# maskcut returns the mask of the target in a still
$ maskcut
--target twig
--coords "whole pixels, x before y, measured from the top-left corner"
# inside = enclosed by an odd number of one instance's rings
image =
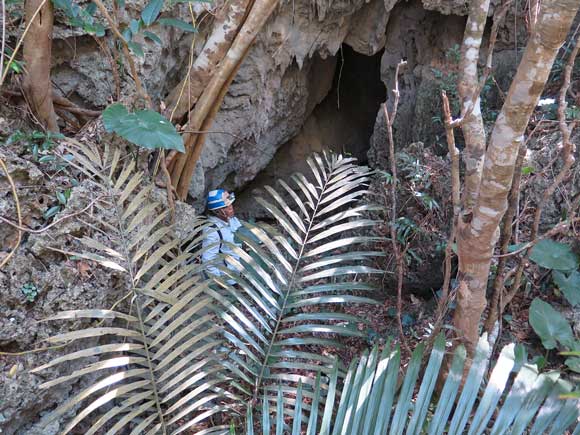
[[[47,2],[49,0],[43,0],[39,5],[29,21],[15,47],[7,65],[10,66],[14,60],[19,49],[22,44],[25,37],[36,18],[36,17]],[[10,69],[11,68],[6,68],[1,76],[0,81],[0,88],[1,88]]]
[[[0,215],[0,221],[4,222],[20,231],[35,234],[40,234],[48,230],[63,221],[81,214],[85,212],[90,208],[97,202],[104,198],[101,196],[92,201],[83,209],[60,218],[55,221],[47,226],[37,230],[26,227],[21,224],[16,224],[8,219]]]
[[[389,148],[389,154],[392,178],[390,186],[391,200],[391,216],[390,231],[392,248],[395,255],[397,271],[397,319],[400,338],[401,343],[407,352],[412,353],[406,341],[401,320],[402,312],[402,297],[403,275],[403,258],[397,242],[397,231],[396,227],[397,211],[397,196],[396,192],[397,186],[397,174],[395,156],[393,132],[393,124],[396,116],[400,96],[398,84],[399,69],[406,64],[406,61],[400,61],[396,68],[395,75],[395,86],[393,90],[394,97],[394,101],[391,114],[389,114],[386,104],[382,104],[386,122]]]
[[[93,38],[107,58],[109,62],[113,76],[113,80],[115,85],[115,99],[119,101],[121,93],[120,88],[121,87],[119,73],[117,64],[114,58],[113,50],[109,49],[111,48],[99,38],[93,35]],[[115,5],[115,2],[112,3]]]
[[[17,214],[18,224],[20,227],[22,224],[22,219],[19,199],[17,193],[16,187],[14,182],[3,159],[0,156],[0,165],[5,173],[8,180],[11,186],[13,196],[15,203],[16,210]],[[6,265],[11,257],[15,254],[19,246],[22,239],[22,232],[19,228],[17,231],[17,239],[16,243],[9,254],[0,262],[0,269]]]

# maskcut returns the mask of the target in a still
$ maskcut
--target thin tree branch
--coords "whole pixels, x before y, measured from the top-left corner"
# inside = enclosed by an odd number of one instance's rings
[[[394,100],[391,114],[389,114],[386,104],[382,104],[386,122],[389,149],[389,155],[392,179],[390,184],[391,208],[390,230],[392,250],[395,256],[397,272],[397,319],[400,338],[401,343],[407,352],[412,353],[406,341],[403,329],[401,315],[402,317],[402,297],[403,275],[404,264],[403,263],[403,255],[397,241],[397,230],[396,226],[397,212],[397,195],[396,191],[398,183],[393,132],[393,125],[397,110],[400,96],[398,84],[398,79],[400,67],[406,65],[406,61],[400,61],[396,68],[395,75],[395,86],[393,90]]]
[[[436,319],[430,339],[429,347],[431,346],[439,332],[443,323],[446,312],[452,299],[449,292],[451,279],[452,264],[451,261],[453,252],[452,247],[455,241],[459,216],[461,209],[460,186],[460,160],[459,151],[456,147],[452,117],[448,98],[444,90],[441,94],[443,106],[444,118],[444,122],[449,153],[451,160],[452,197],[453,207],[453,215],[452,222],[445,250],[444,271],[444,281],[442,287],[441,296],[438,303],[437,314]]]

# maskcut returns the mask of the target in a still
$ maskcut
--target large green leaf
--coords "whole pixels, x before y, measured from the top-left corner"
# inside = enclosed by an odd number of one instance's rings
[[[531,304],[529,312],[529,321],[531,326],[542,341],[543,346],[547,349],[553,349],[557,347],[557,343],[570,347],[574,339],[571,327],[564,317],[549,304],[536,297]]]
[[[193,33],[197,32],[197,29],[192,25],[184,21],[178,19],[172,18],[161,18],[159,21],[160,24],[169,26],[177,28],[184,31]]]
[[[567,275],[563,272],[555,270],[552,273],[554,282],[562,292],[567,300],[572,306],[576,306],[580,304],[580,271],[576,270]]]
[[[151,0],[146,7],[142,10],[141,15],[143,22],[146,26],[149,26],[156,20],[160,13],[163,6],[164,0]]]
[[[563,270],[566,271],[576,269],[579,263],[578,258],[572,251],[568,245],[549,239],[543,239],[534,246],[531,252],[530,260],[543,267],[549,269]]]
[[[116,103],[106,108],[103,114],[103,120],[106,130],[110,132],[114,132],[124,138],[133,143],[148,149],[156,149],[160,148],[180,151],[181,152],[185,151],[183,139],[177,132],[174,126],[166,119],[158,113],[150,110],[142,110],[131,113],[121,104]]]

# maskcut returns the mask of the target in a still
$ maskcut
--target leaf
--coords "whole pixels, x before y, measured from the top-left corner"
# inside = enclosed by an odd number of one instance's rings
[[[59,205],[49,208],[44,214],[44,218],[47,219],[57,214],[61,210],[61,206]]]
[[[528,244],[526,243],[519,243],[517,244],[509,245],[507,249],[507,250],[509,253],[513,252],[518,251]]]
[[[193,33],[197,32],[197,29],[192,25],[184,21],[178,19],[170,18],[161,18],[159,21],[160,24],[175,27],[184,31]]]
[[[70,0],[53,0],[53,3],[56,8],[63,9],[65,13],[68,17],[73,17],[73,10],[72,1]]]
[[[57,159],[56,158],[54,155],[45,155],[41,157],[40,156],[39,161],[38,159],[39,163],[46,163],[51,162]]]
[[[9,372],[8,373],[8,377],[10,378],[14,378],[16,374],[18,369],[18,365],[16,364],[14,364],[11,368]]]
[[[566,346],[570,346],[573,341],[573,334],[570,326],[564,317],[549,304],[535,297],[530,307],[529,314],[529,321],[531,326],[542,341],[543,346],[548,350],[556,348],[558,342]]]
[[[141,20],[131,19],[129,26],[129,27],[133,34],[137,34],[139,32],[141,24]]]
[[[565,270],[572,270],[577,268],[579,264],[577,256],[572,251],[568,245],[549,239],[544,239],[537,243],[532,250],[530,257],[531,260],[540,266],[548,269]]]
[[[64,193],[62,192],[58,192],[57,191],[56,196],[58,200],[61,205],[66,205],[67,201],[67,199]]]
[[[531,174],[535,172],[535,168],[528,166],[524,166],[526,167],[522,167],[521,171],[522,175],[527,175]]]
[[[576,270],[571,273],[567,276],[562,272],[555,270],[552,274],[554,282],[562,292],[567,300],[572,306],[576,306],[580,304],[580,271]]]
[[[565,361],[565,365],[571,370],[577,373],[580,373],[580,358],[576,357],[570,357],[572,358],[567,358]]]
[[[185,151],[183,143],[183,139],[177,132],[172,124],[166,119],[158,113],[150,110],[142,110],[130,114],[122,104],[113,104],[103,111],[103,120],[106,130],[110,132],[114,132],[124,138],[133,143],[148,149],[156,149],[160,148],[169,149],[174,149],[181,152]]]
[[[146,26],[150,26],[156,20],[160,13],[163,6],[164,0],[151,0],[147,6],[142,10],[141,15],[143,22]]]
[[[141,57],[144,57],[145,55],[142,47],[141,44],[129,41],[128,43],[127,41],[127,45],[137,56]]]
[[[96,37],[101,37],[105,36],[105,28],[102,24],[98,23],[96,23],[93,25],[94,29],[94,33]]]
[[[122,31],[122,35],[126,42],[131,41],[133,36],[131,30],[127,27]]]
[[[129,114],[127,110],[123,104],[117,103],[109,106],[104,110],[102,115],[103,121],[105,128],[108,132],[113,132],[120,127],[122,119],[126,118]]]
[[[155,33],[148,31],[144,31],[143,34],[144,37],[154,42],[159,45],[162,45],[162,41]]]

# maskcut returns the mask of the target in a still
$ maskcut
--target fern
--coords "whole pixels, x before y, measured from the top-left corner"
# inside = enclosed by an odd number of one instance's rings
[[[354,294],[374,289],[360,278],[371,274],[383,274],[382,270],[367,265],[369,259],[383,254],[372,250],[360,249],[380,239],[356,234],[378,223],[363,216],[374,207],[362,203],[370,174],[369,170],[354,164],[355,159],[326,154],[308,159],[312,180],[301,174],[292,175],[293,188],[281,179],[279,185],[286,198],[268,185],[264,188],[268,196],[259,196],[256,201],[269,212],[275,221],[275,226],[245,224],[249,236],[241,236],[246,249],[231,246],[240,259],[226,258],[230,268],[222,267],[225,279],[216,278],[217,289],[208,291],[220,305],[215,310],[224,322],[224,336],[232,350],[225,364],[233,377],[232,384],[240,394],[247,396],[247,402],[256,406],[263,394],[267,403],[275,402],[281,394],[286,405],[300,403],[299,397],[311,398],[318,395],[324,402],[330,376],[344,373],[335,366],[334,357],[325,354],[326,349],[341,348],[337,336],[366,337],[366,332],[357,329],[360,318],[341,312],[340,306],[349,303],[377,303],[372,298]],[[322,375],[318,389],[313,376],[320,370]],[[304,405],[299,413],[315,411]],[[237,289],[227,283],[236,282]]]
[[[103,230],[78,240],[87,250],[66,254],[90,260],[122,274],[127,282],[126,302],[110,309],[81,310],[62,312],[47,320],[70,320],[83,319],[91,323],[89,327],[50,337],[50,343],[88,342],[89,347],[61,356],[38,368],[34,372],[73,361],[83,361],[82,368],[40,385],[45,388],[89,376],[98,377],[90,386],[59,407],[53,414],[54,419],[85,403],[81,409],[62,431],[66,435],[81,422],[100,411],[101,415],[94,417],[87,434],[102,433],[161,434],[181,432],[225,409],[210,402],[231,394],[221,389],[224,378],[220,370],[218,348],[221,344],[218,334],[219,326],[210,307],[213,299],[206,293],[208,283],[200,275],[201,265],[187,261],[195,254],[178,250],[179,241],[171,236],[172,228],[166,224],[167,211],[151,197],[152,185],[144,181],[144,175],[135,169],[135,162],[131,160],[120,166],[124,159],[119,149],[106,147],[103,153],[89,145],[71,142],[67,151],[74,156],[73,165],[95,185],[100,199],[95,207],[104,208],[114,217],[113,221],[94,223]],[[193,228],[193,238],[198,237],[205,226],[201,220]],[[99,234],[107,234],[108,240],[98,239]]]

